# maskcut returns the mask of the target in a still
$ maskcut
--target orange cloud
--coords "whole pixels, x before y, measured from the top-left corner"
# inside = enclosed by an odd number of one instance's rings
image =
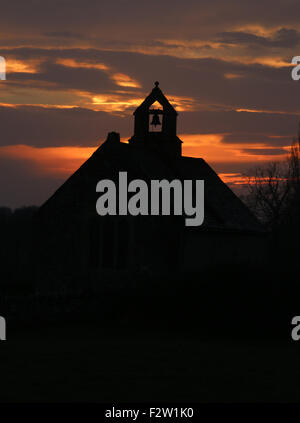
[[[85,107],[92,108],[95,110],[101,110],[109,112],[117,112],[124,111],[128,109],[137,107],[141,104],[144,99],[145,95],[143,94],[139,97],[132,97],[132,93],[128,93],[127,96],[123,96],[127,93],[122,93],[123,95],[115,94],[91,96],[92,102],[90,103],[85,103]],[[187,97],[174,96],[166,94],[170,101],[177,111],[191,111],[197,109],[195,101],[191,98]]]
[[[234,73],[225,73],[224,76],[227,79],[236,79],[243,78],[244,76],[240,74]]]
[[[111,94],[107,95],[102,95],[92,96],[92,102],[88,104],[95,109],[93,110],[100,110],[108,112],[124,111],[129,108],[137,107],[143,100],[143,97],[137,98],[131,98],[130,96],[126,99],[122,96],[115,94]]]
[[[110,67],[103,63],[96,63],[92,62],[78,61],[74,59],[65,59],[61,58],[56,60],[56,63],[67,67],[76,68],[82,68],[102,70],[108,73],[111,79],[118,85],[124,87],[132,87],[139,88],[141,87],[140,83],[129,76],[123,73],[114,73]]]
[[[108,66],[102,63],[94,63],[90,62],[78,61],[74,59],[63,59],[61,58],[56,60],[56,63],[67,67],[76,68],[99,69],[97,70],[108,70],[109,68]]]
[[[41,60],[32,59],[28,60],[19,60],[12,58],[7,58],[6,61],[6,72],[7,74],[12,73],[27,73],[34,74],[38,72],[39,66],[41,62]]]
[[[236,112],[240,112],[255,113],[259,113],[274,114],[293,115],[295,114],[294,110],[293,112],[282,111],[278,110],[270,110],[256,109],[242,108],[238,108],[240,109],[235,109]],[[273,136],[274,138],[277,136]],[[297,112],[295,113],[300,113],[298,112]]]
[[[26,106],[33,107],[38,107],[47,109],[51,108],[60,109],[70,109],[75,108],[80,106],[74,105],[63,105],[49,104],[45,104],[33,103],[35,104],[26,103]],[[20,107],[25,105],[23,104],[18,104],[4,103],[0,103],[0,107],[6,107],[15,108]]]
[[[53,177],[67,177],[80,167],[85,160],[89,158],[96,148],[97,147],[66,147],[44,148],[38,148],[25,145],[16,145],[12,146],[0,147],[0,157],[17,159],[32,163],[38,173],[42,175],[49,175]]]
[[[89,158],[99,145],[92,147],[57,147],[39,148],[23,145],[8,146],[0,147],[0,157],[22,160],[31,163],[38,173],[42,175],[47,175],[60,178],[69,176],[82,165],[83,162]],[[251,163],[258,161],[270,160],[273,156],[265,154],[267,147],[261,144],[238,144],[222,143],[225,134],[181,134],[180,137],[183,141],[183,155],[203,158],[210,164],[223,162]],[[240,174],[224,174],[220,174],[225,182],[243,183],[244,179]],[[242,149],[263,148],[263,154],[252,154],[243,152]],[[276,159],[286,157],[286,155],[276,156]],[[121,138],[121,142],[127,142],[127,139]],[[288,154],[288,146],[286,150]]]
[[[244,144],[222,142],[226,134],[183,134],[179,135],[183,142],[183,155],[194,157],[201,157],[210,163],[228,162],[249,163],[254,161],[264,161],[274,157],[270,152],[269,156],[266,152],[267,148],[274,149],[274,148],[261,143],[242,143]],[[262,154],[251,154],[251,148],[256,149],[262,149]],[[287,155],[278,155],[275,159],[285,158]],[[246,148],[250,152],[245,152]]]
[[[218,175],[223,181],[224,182],[231,185],[233,184],[236,185],[243,185],[248,184],[248,177],[244,176],[240,173],[219,173]]]
[[[137,81],[125,74],[121,73],[116,73],[112,75],[111,78],[117,85],[125,87],[130,87],[139,88],[142,86]]]
[[[230,63],[234,63],[247,65],[252,64],[258,64],[274,68],[288,67],[293,66],[290,62],[286,61],[285,56],[278,55],[278,53],[271,50],[269,54],[265,50],[263,55],[259,55],[256,50],[251,53],[238,43],[233,43],[224,45],[224,43],[210,40],[196,40],[174,39],[157,39],[162,45],[149,47],[147,46],[134,45],[126,51],[150,55],[167,55],[179,58],[190,59],[208,59],[212,58],[221,60]],[[263,35],[263,28],[261,28],[261,35],[266,36],[275,33],[274,29],[268,35],[266,31]],[[244,32],[252,33],[252,32],[244,30]]]

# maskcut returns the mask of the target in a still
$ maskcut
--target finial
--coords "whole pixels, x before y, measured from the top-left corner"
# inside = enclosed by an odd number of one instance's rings
[[[157,82],[156,80],[154,84],[157,89],[159,85],[159,84],[158,80]]]

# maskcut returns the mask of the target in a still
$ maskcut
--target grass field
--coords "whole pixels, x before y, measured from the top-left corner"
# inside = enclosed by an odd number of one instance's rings
[[[1,402],[133,402],[140,401],[225,402],[298,401],[300,391],[298,384],[300,370],[298,366],[299,348],[295,342],[279,342],[267,340],[253,341],[223,339],[215,335],[212,339],[204,338],[200,334],[189,334],[164,331],[155,328],[144,330],[131,330],[123,328],[105,329],[95,323],[68,324],[58,327],[47,325],[35,329],[24,327],[23,331],[8,332],[6,341],[0,343],[1,381]]]

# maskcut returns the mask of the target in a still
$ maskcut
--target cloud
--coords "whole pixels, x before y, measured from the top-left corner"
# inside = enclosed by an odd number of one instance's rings
[[[56,178],[42,175],[34,164],[34,163],[25,161],[22,159],[0,157],[0,178],[1,182],[0,187],[0,194],[1,202],[0,206],[8,206],[13,208],[30,205],[40,205],[63,183],[63,178]]]
[[[51,31],[43,33],[43,36],[48,37],[52,37],[62,39],[67,38],[80,39],[85,38],[84,34],[71,31]]]
[[[160,80],[162,89],[169,96],[178,96],[192,98],[197,103],[226,108],[282,111],[291,112],[299,112],[300,108],[298,100],[298,96],[294,95],[297,88],[297,81],[293,81],[291,77],[291,69],[287,67],[277,67],[276,59],[272,59],[275,66],[270,66],[270,57],[267,65],[258,64],[240,63],[211,58],[201,59],[183,59],[167,56],[152,56],[139,53],[109,51],[90,49],[43,49],[26,48],[20,49],[4,50],[1,54],[13,57],[17,60],[34,60],[38,58],[45,60],[40,66],[40,70],[32,74],[19,72],[10,74],[10,78],[7,82],[7,88],[16,91],[20,86],[39,87],[53,91],[81,91],[92,94],[117,94],[126,96],[137,95],[144,97],[150,90],[154,80]],[[126,92],[120,90],[120,80],[114,75],[124,75],[127,79]],[[67,65],[68,60],[78,64],[78,67]],[[228,75],[238,75],[238,78],[228,78]],[[101,70],[100,66],[107,66]]]
[[[8,107],[2,107],[0,109],[0,120],[1,134],[0,145],[3,146],[19,144],[24,144],[37,147],[58,146],[94,146],[99,144],[99,140],[105,140],[107,133],[113,130],[129,135],[132,131],[133,122],[128,119],[124,119],[101,111],[98,112],[90,110],[77,108],[69,109],[63,109],[36,107],[32,106]]]
[[[263,143],[275,146],[281,146],[290,145],[293,136],[296,135],[299,121],[299,115],[295,114],[250,113],[246,112],[228,111],[201,111],[197,112],[181,112],[178,117],[178,129],[180,133],[217,133],[224,134],[222,143]]]
[[[41,66],[41,70],[33,75],[28,76],[28,74],[22,73],[17,74],[12,73],[10,77],[12,81],[15,79],[19,81],[21,80],[25,81],[27,80],[40,82],[44,81],[47,83],[46,88],[50,82],[50,84],[55,84],[55,86],[52,85],[50,89],[59,89],[68,90],[73,89],[97,93],[103,91],[107,92],[115,88],[116,84],[112,82],[108,75],[103,70],[82,68],[69,67],[53,63],[44,63]]]
[[[9,145],[24,144],[37,147],[60,146],[94,146],[106,138],[107,133],[113,130],[119,132],[122,137],[129,138],[133,132],[133,115],[117,116],[107,112],[90,110],[81,108],[61,108],[34,106],[20,106],[14,107],[0,106],[0,122],[1,132],[0,145],[4,146]],[[195,134],[201,133],[203,134],[218,133],[223,135],[223,143],[264,143],[271,146],[285,146],[290,145],[292,138],[296,134],[299,116],[297,115],[253,113],[230,111],[201,111],[197,112],[180,112],[178,118],[178,133]]]
[[[0,26],[0,54],[11,63],[7,81],[1,81],[0,145],[15,149],[20,144],[34,148],[35,159],[49,152],[48,148],[95,146],[105,139],[107,132],[114,130],[120,132],[122,137],[129,137],[133,131],[133,119],[131,114],[138,103],[149,93],[155,80],[159,80],[161,88],[179,109],[178,132],[186,137],[185,152],[207,156],[217,171],[225,174],[240,173],[251,163],[282,157],[297,129],[300,109],[298,92],[300,83],[291,79],[289,63],[299,47],[300,35],[300,3],[296,0],[247,0],[240,2],[233,0],[175,0],[155,1],[150,4],[136,0],[129,2],[114,0],[107,2],[91,0],[83,4],[80,0],[26,0],[12,0],[1,5]],[[22,202],[27,194],[27,204],[33,201],[36,192],[36,202],[49,195],[54,183],[50,176],[43,174],[36,162],[29,163],[24,156],[17,157],[17,152],[13,150],[16,157],[1,157],[2,173],[6,186],[2,187],[3,199]],[[191,146],[191,135],[201,135]],[[13,181],[10,186],[6,175]]]
[[[241,149],[242,153],[253,155],[263,155],[267,156],[270,155],[274,156],[281,155],[286,155],[287,153],[287,151],[281,148],[267,148],[269,149],[263,148],[250,148],[252,149],[246,148],[248,149]]]
[[[60,32],[69,32],[82,33],[94,36],[103,40],[127,40],[131,42],[135,39],[154,39],[153,34],[158,38],[169,36],[175,33],[182,34],[191,39],[196,36],[203,35],[207,36],[216,31],[220,32],[220,28],[237,26],[237,22],[241,26],[248,24],[265,25],[272,27],[279,25],[297,25],[300,8],[298,0],[274,0],[271,4],[269,0],[246,0],[238,3],[234,0],[189,0],[188,5],[181,0],[166,0],[162,2],[156,0],[150,4],[136,0],[129,1],[115,0],[107,2],[100,2],[96,0],[90,0],[84,4],[79,0],[46,0],[39,2],[32,0],[12,0],[1,6],[0,25],[6,30],[14,25],[16,37],[19,33],[26,31],[26,35]]]
[[[265,47],[271,48],[275,47],[284,48],[292,48],[297,47],[300,43],[300,33],[298,30],[287,28],[281,28],[275,31],[269,36],[264,36],[242,31],[224,32],[219,34],[216,41],[227,44],[232,44],[245,45],[252,48]]]

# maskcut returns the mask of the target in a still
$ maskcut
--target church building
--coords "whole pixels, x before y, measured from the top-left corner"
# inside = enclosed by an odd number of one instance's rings
[[[218,266],[252,265],[262,260],[265,249],[265,234],[260,224],[244,204],[219,177],[203,158],[182,157],[182,142],[176,132],[177,113],[156,83],[151,92],[134,112],[134,133],[127,143],[120,142],[120,134],[110,131],[106,140],[78,170],[40,207],[37,218],[38,278],[40,286],[53,292],[63,286],[78,288],[76,284],[84,282],[96,290],[104,282],[116,280],[124,275],[148,274],[152,275],[200,271]],[[183,216],[153,216],[133,215],[99,216],[96,211],[96,202],[99,195],[96,191],[98,180],[107,179],[118,182],[119,172],[127,172],[128,180],[141,179],[149,183],[153,180],[204,180],[204,223],[200,226],[185,226]]]

